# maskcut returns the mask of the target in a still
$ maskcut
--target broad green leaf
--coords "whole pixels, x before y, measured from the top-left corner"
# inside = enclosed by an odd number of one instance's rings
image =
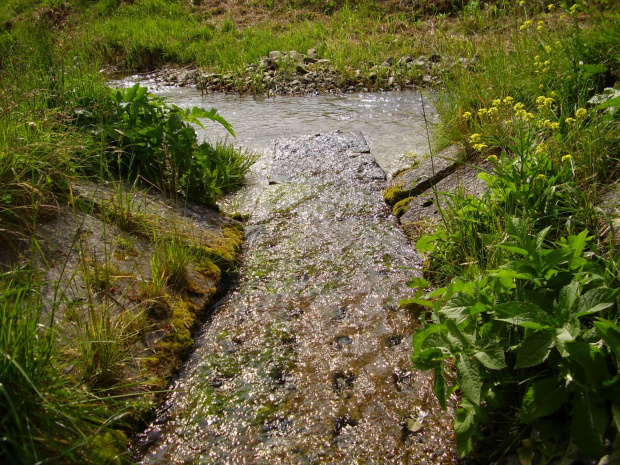
[[[480,373],[480,369],[476,360],[472,360],[463,354],[462,353],[458,355],[457,363],[458,375],[458,381],[465,397],[476,405],[479,405],[481,400],[481,395],[482,379]]]
[[[414,355],[422,351],[422,345],[425,339],[430,335],[436,333],[441,332],[442,326],[437,324],[433,324],[423,329],[419,329],[415,332],[412,340]]]
[[[497,248],[501,249],[527,257],[529,256],[529,255],[528,251],[516,245],[506,244],[496,245]]]
[[[416,289],[417,288],[426,289],[430,287],[429,283],[426,279],[418,277],[414,277],[407,283],[408,287]]]
[[[608,416],[601,397],[591,392],[579,390],[573,394],[571,432],[574,443],[587,454],[595,458],[600,458],[604,453],[603,440],[603,436],[609,422]]]
[[[604,72],[607,71],[607,66],[606,68],[603,64],[597,63],[595,64],[585,64],[582,66],[583,74],[583,79],[587,79],[591,77]]]
[[[587,239],[587,230],[583,230],[579,235],[575,236],[569,236],[569,240],[568,238],[570,249],[572,250],[574,258],[580,257],[585,247]]]
[[[433,251],[436,247],[436,242],[438,238],[436,235],[422,235],[416,242],[415,246],[418,251],[422,253],[428,253]]]
[[[567,342],[575,341],[574,340],[580,332],[580,326],[578,322],[575,324],[567,323],[564,327],[556,329],[555,342],[556,346],[562,357],[567,357],[569,354],[565,346]]]
[[[500,370],[506,368],[505,355],[502,349],[488,349],[484,351],[478,351],[473,355],[487,368],[493,370]]]
[[[558,410],[568,399],[568,392],[565,386],[555,378],[548,378],[532,383],[529,387],[523,398],[521,409],[521,421],[525,423],[530,423],[537,419],[551,414]]]
[[[558,265],[568,263],[572,257],[572,253],[570,250],[560,249],[556,249],[554,250],[546,251],[542,258],[540,274],[548,277],[548,272]]]
[[[579,289],[580,285],[576,278],[571,283],[561,289],[558,302],[558,307],[560,311],[568,310],[572,311],[575,304],[579,295]]]
[[[437,348],[431,348],[420,351],[422,352],[412,355],[412,360],[416,368],[423,370],[429,370],[434,369],[444,360],[444,355],[441,349]]]
[[[141,84],[137,83],[135,85],[125,91],[124,98],[124,102],[129,102],[133,101],[134,97],[136,94],[140,85]]]
[[[469,318],[469,307],[473,306],[477,303],[474,297],[468,294],[462,292],[458,292],[454,295],[453,295],[439,311],[439,313],[446,317],[455,321],[458,325]]]
[[[547,313],[534,304],[529,302],[508,302],[510,303],[499,304],[492,307],[492,309],[496,314],[497,320],[524,327],[538,330],[543,329],[543,327],[552,323]]]
[[[443,334],[439,332],[434,333],[430,334],[423,340],[421,345],[422,351],[429,349],[436,348],[440,349],[445,356],[452,356],[451,345],[450,343]]]
[[[448,341],[453,345],[460,348],[465,348],[469,347],[471,343],[465,335],[458,328],[456,323],[452,320],[447,320],[445,324],[448,331],[447,336]]]
[[[578,342],[574,341],[565,343],[565,349],[569,352],[571,361],[574,361],[581,366],[585,373],[586,379],[581,381],[596,387],[600,387],[602,383],[611,377],[607,367],[605,356],[601,350],[596,347],[585,342]]]
[[[577,312],[576,317],[579,317],[599,312],[608,308],[614,305],[617,291],[606,287],[602,287],[589,290],[578,299]]]
[[[612,350],[618,360],[620,361],[620,327],[613,322],[608,320],[601,320],[593,323],[595,327],[597,332],[603,340],[610,350]]]
[[[478,423],[485,420],[486,416],[483,410],[476,405],[474,405],[465,399],[460,402],[460,408],[456,410],[454,428],[456,435],[458,453],[461,458],[471,453],[473,449],[473,443],[472,438],[479,433]]]
[[[525,368],[537,365],[545,361],[549,354],[549,350],[554,344],[554,335],[545,331],[536,331],[528,336],[522,341],[517,350],[517,358],[515,368]]]
[[[446,397],[446,383],[445,379],[444,374],[443,364],[435,368],[434,373],[434,381],[433,390],[436,397],[442,409],[446,410],[447,406]]]

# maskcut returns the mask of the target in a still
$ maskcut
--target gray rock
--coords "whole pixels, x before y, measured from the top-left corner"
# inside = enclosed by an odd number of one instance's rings
[[[388,81],[387,85],[390,87],[394,85],[395,79],[393,76],[389,78]]]
[[[405,65],[410,62],[414,60],[413,59],[411,55],[407,54],[408,55],[405,55],[399,59],[397,64],[401,66]]]
[[[282,52],[278,51],[273,51],[269,52],[269,58],[275,60],[280,59],[282,56]]]
[[[318,61],[316,58],[307,56],[305,58],[304,56],[303,62],[306,64],[313,64],[317,62]]]
[[[309,58],[316,59],[317,57],[317,52],[315,48],[310,48],[312,49],[308,49],[307,53],[307,57]]]
[[[290,50],[288,55],[291,60],[299,62],[303,62],[305,57],[304,56],[304,55],[294,50]]]
[[[296,72],[301,75],[305,75],[309,73],[310,71],[307,67],[300,63],[298,63],[296,67]]]
[[[317,64],[329,64],[332,62],[328,59],[322,58],[324,59],[321,59],[317,60]]]
[[[417,167],[403,171],[393,178],[388,184],[387,188],[396,187],[402,190],[410,191],[409,195],[414,196],[419,195],[436,184],[455,170],[461,149],[459,145],[453,145],[444,150],[434,157],[428,157],[421,161]]]
[[[450,198],[443,193],[452,193],[461,192],[466,195],[476,196],[486,190],[486,184],[477,175],[482,171],[486,171],[490,169],[491,165],[486,162],[478,166],[461,165],[451,174],[439,182],[431,189],[416,197],[410,202],[407,210],[401,218],[401,223],[406,233],[411,236],[414,229],[415,224],[424,219],[437,220],[441,219],[442,215],[441,210],[449,206]],[[438,193],[436,196],[434,190]]]

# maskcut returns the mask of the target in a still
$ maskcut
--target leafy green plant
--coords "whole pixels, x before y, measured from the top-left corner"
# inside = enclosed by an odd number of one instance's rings
[[[592,457],[599,458],[606,453],[605,439],[617,440],[620,425],[616,421],[620,407],[620,377],[619,368],[620,335],[617,282],[611,280],[605,270],[610,265],[593,251],[594,247],[585,231],[550,244],[547,240],[549,227],[533,235],[528,220],[510,219],[507,230],[510,240],[497,246],[511,257],[497,269],[484,272],[472,280],[455,279],[447,287],[425,294],[419,288],[415,297],[402,302],[421,304],[433,310],[430,317],[422,321],[423,328],[415,334],[413,361],[417,368],[435,371],[434,391],[441,405],[445,408],[447,395],[459,387],[462,396],[456,414],[455,429],[460,456],[472,452],[474,438],[484,436],[493,441],[510,429],[512,444],[490,446],[499,454],[516,448],[523,457],[533,457],[535,452],[542,455],[543,463],[562,455],[568,446],[566,438]],[[451,366],[456,372],[455,384],[448,387],[446,371]],[[418,288],[426,287],[428,283],[419,277],[410,284]],[[493,426],[485,429],[484,425],[492,422]]]

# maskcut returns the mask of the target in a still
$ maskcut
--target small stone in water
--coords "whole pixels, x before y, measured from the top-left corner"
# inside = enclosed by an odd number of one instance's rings
[[[406,421],[406,427],[408,432],[412,433],[416,433],[423,429],[423,425],[419,421],[415,420],[412,418],[407,418]]]

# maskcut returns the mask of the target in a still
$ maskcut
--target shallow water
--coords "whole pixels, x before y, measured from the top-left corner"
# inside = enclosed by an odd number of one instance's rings
[[[218,95],[204,97],[189,89],[158,89],[179,106],[214,106],[234,125],[238,136],[236,143],[264,151],[245,190],[221,204],[226,210],[251,212],[239,280],[233,292],[220,303],[198,337],[195,350],[173,386],[174,391],[140,441],[143,464],[319,464],[383,463],[404,464],[446,464],[455,462],[455,444],[450,437],[452,409],[444,413],[434,400],[430,375],[410,370],[411,339],[416,319],[397,302],[411,293],[406,284],[421,266],[420,258],[405,238],[381,196],[387,173],[412,162],[402,155],[411,150],[423,155],[427,143],[420,96],[414,92],[264,99]],[[210,138],[222,137],[221,128],[209,127]]]
[[[427,129],[431,130],[432,124],[437,121],[438,116],[427,95],[414,91],[356,93],[293,97],[260,97],[219,94],[202,95],[193,88],[160,86],[153,80],[141,82],[158,95],[167,98],[173,103],[183,108],[197,106],[205,108],[216,108],[221,115],[232,124],[237,136],[234,143],[262,152],[271,148],[274,139],[278,138],[336,131],[361,131],[370,145],[373,156],[389,177],[396,170],[412,163],[412,157],[427,155],[429,150]],[[227,137],[227,133],[219,124],[209,123],[207,137],[212,140]],[[126,87],[133,84],[139,78],[133,77],[114,83]]]

